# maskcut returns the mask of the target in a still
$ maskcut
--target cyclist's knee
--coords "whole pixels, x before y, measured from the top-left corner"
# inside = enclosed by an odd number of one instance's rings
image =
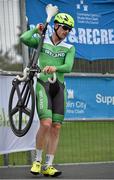
[[[58,137],[60,131],[61,125],[60,123],[53,123],[51,129],[51,134],[56,137]]]
[[[54,129],[59,130],[61,128],[61,124],[59,123],[53,123],[52,126]]]

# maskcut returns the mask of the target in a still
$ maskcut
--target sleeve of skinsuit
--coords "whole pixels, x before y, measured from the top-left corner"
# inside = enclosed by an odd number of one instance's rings
[[[65,63],[64,64],[60,66],[56,66],[57,70],[57,72],[67,73],[71,72],[73,65],[75,53],[75,48],[73,45],[69,50],[65,58]]]
[[[38,29],[37,28],[33,28],[35,29],[29,30],[23,33],[20,37],[20,41],[24,43],[26,45],[33,48],[37,48],[39,42],[39,38],[37,37],[32,36],[37,33],[38,33]]]

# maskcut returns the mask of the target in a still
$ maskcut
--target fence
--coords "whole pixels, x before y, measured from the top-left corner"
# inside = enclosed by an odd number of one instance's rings
[[[79,122],[74,121],[76,122],[66,122],[64,123],[61,131],[60,140],[57,152],[55,158],[54,163],[58,164],[63,163],[73,163],[92,162],[101,162],[114,161],[114,123],[110,121],[106,122],[94,122],[96,121],[88,122]],[[34,151],[30,151],[26,152],[22,152],[12,153],[8,155],[0,155],[0,166],[7,165],[30,165],[33,159],[34,159],[35,153]]]
[[[101,122],[93,120],[92,122],[79,122],[81,121],[65,122],[62,128],[60,141],[55,160],[54,163],[70,163],[83,162],[114,161],[114,121],[103,121]],[[2,17],[0,20],[0,35],[1,39],[0,44],[0,68],[1,74],[5,72],[5,73],[9,73],[9,71],[22,71],[23,65],[27,63],[28,54],[27,53],[27,48],[19,43],[19,34],[26,28],[25,9],[24,10],[25,5],[23,0],[0,0],[0,17]],[[86,75],[87,72],[91,76],[95,74],[104,75],[104,73],[108,77],[113,76],[114,66],[114,60],[108,60],[96,61],[92,62],[82,59],[75,59],[73,70],[73,72],[78,73],[77,75],[84,73]],[[34,151],[20,152],[8,154],[0,155],[0,166],[7,165],[26,165],[31,164],[32,160],[34,156]]]
[[[107,59],[103,60],[89,61],[88,60],[80,59],[76,59],[75,63],[74,64],[73,70],[74,72],[85,73],[90,73],[91,77],[93,73],[100,73],[101,75],[104,74],[114,74],[114,61],[113,59],[109,60],[111,59],[105,60]]]

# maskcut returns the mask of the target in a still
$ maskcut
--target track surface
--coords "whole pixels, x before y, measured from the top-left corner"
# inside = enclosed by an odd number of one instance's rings
[[[50,178],[53,179],[114,179],[114,163],[99,163],[95,164],[85,164],[67,165],[59,165],[55,167],[59,169],[62,171],[62,175],[57,178]],[[35,175],[35,176],[30,173],[30,167],[4,167],[6,168],[1,167],[0,170],[0,179],[29,179],[27,180],[34,179],[50,179],[49,177],[45,177],[41,175]]]

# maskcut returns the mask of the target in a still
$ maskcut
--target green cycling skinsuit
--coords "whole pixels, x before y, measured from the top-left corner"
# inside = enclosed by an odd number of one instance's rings
[[[54,45],[51,39],[51,37],[46,36],[44,40],[43,46],[41,50],[38,62],[38,64],[41,70],[46,66],[55,66],[56,68],[56,75],[57,79],[55,83],[51,84],[48,80],[49,77],[52,78],[53,74],[50,74],[41,72],[37,80],[36,87],[36,104],[38,115],[40,120],[42,119],[51,118],[53,122],[57,122],[62,123],[63,119],[64,119],[64,115],[66,104],[66,92],[64,82],[64,73],[68,73],[71,72],[73,64],[75,52],[75,50],[74,46],[67,43],[63,41],[56,45]],[[23,33],[20,38],[21,42],[22,42],[26,45],[33,48],[37,48],[39,42],[40,36],[35,36],[33,35],[39,33],[37,28],[34,28]]]

